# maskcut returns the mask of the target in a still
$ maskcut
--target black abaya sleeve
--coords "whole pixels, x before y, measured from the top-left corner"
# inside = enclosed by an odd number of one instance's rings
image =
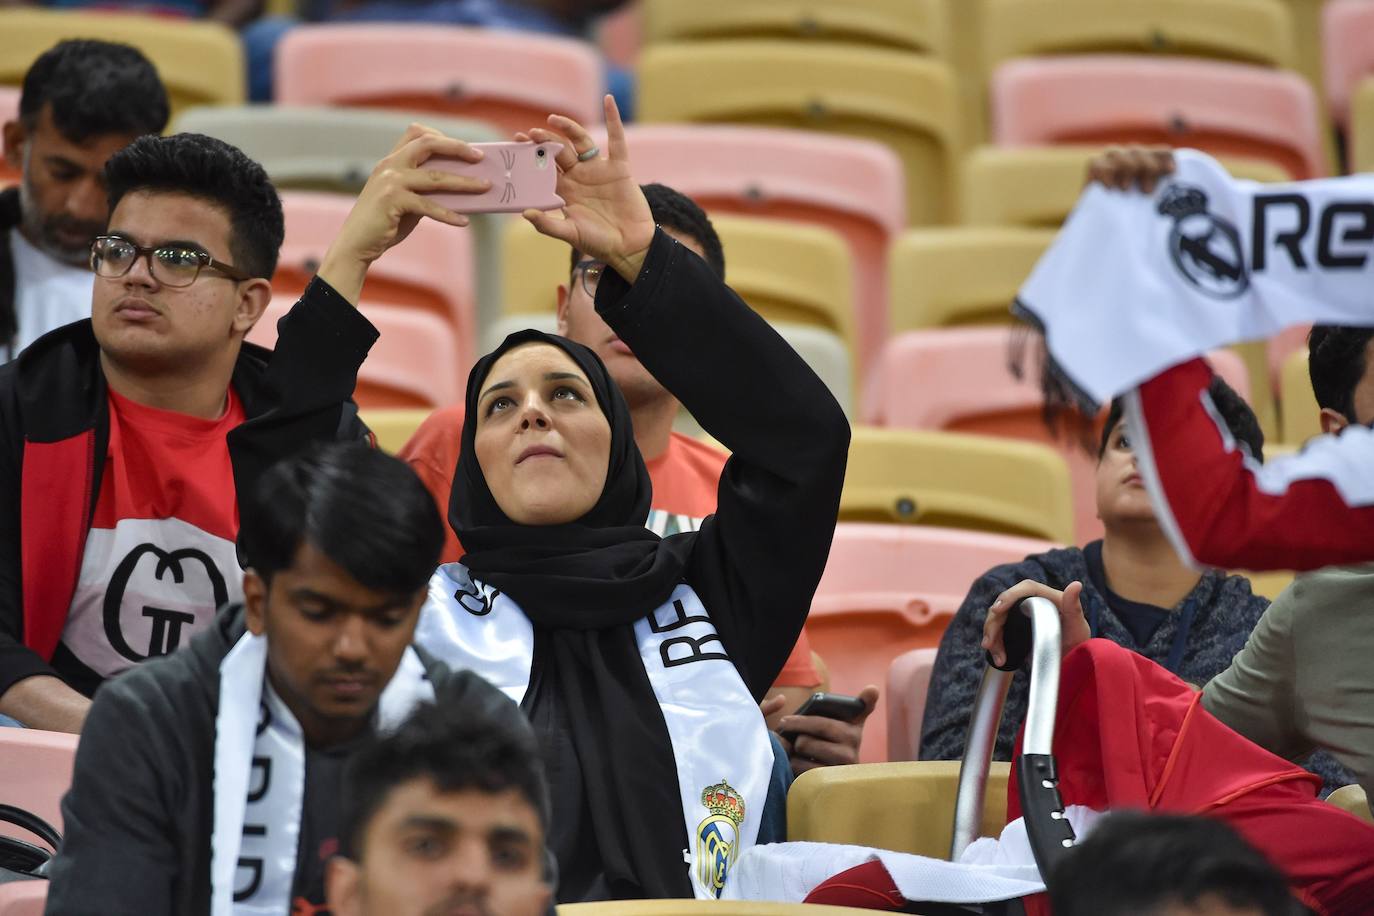
[[[708,610],[727,650],[755,697],[762,698],[782,668],[802,628],[829,552],[844,476],[850,431],[846,416],[825,385],[787,343],[722,282],[704,261],[659,229],[634,285],[608,270],[597,292],[597,310],[652,374],[689,409],[703,427],[732,452],[720,480],[717,513],[706,520],[696,538],[685,576]]]

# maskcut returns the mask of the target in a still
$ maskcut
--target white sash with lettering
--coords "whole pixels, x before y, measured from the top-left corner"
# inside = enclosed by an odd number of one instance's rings
[[[676,765],[684,825],[692,845],[684,854],[696,898],[711,899],[721,896],[731,866],[743,851],[755,845],[773,764],[772,746],[758,706],[726,653],[700,599],[688,585],[679,585],[665,604],[634,625],[644,667],[663,713]],[[490,587],[474,582],[460,563],[443,565],[431,579],[429,596],[421,615],[414,642],[454,668],[474,670],[519,703],[528,689],[534,646],[533,626],[514,600]]]
[[[290,910],[304,800],[305,752],[300,725],[266,680],[267,638],[245,633],[220,664],[220,701],[216,716],[214,759],[214,821],[211,866],[211,913],[215,916],[280,916]],[[434,692],[417,653],[408,647],[395,674],[381,694],[377,716],[378,730],[394,729],[419,702],[434,702]]]
[[[1191,149],[1176,152],[1177,171],[1151,195],[1107,189],[1098,183],[1087,188],[1063,228],[1019,292],[1016,309],[1029,313],[1044,328],[1049,352],[1073,382],[1100,404],[1191,358],[1232,343],[1269,337],[1286,327],[1311,322],[1363,326],[1374,325],[1369,291],[1374,287],[1374,174],[1272,185],[1232,178],[1214,159]]]

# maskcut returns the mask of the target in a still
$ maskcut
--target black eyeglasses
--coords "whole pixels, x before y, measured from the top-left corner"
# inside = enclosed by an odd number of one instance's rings
[[[112,279],[126,275],[140,256],[146,257],[151,276],[161,284],[168,287],[187,287],[195,282],[203,268],[209,267],[236,281],[253,279],[248,274],[230,265],[215,259],[206,252],[183,245],[139,246],[119,236],[99,236],[91,245],[90,267],[97,276]]]
[[[588,259],[577,263],[574,268],[575,272],[581,271],[581,281],[583,289],[590,298],[595,299],[600,280],[606,267],[604,263],[596,260]]]

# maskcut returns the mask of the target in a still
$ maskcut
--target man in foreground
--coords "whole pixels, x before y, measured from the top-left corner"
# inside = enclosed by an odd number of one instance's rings
[[[534,916],[548,912],[556,879],[552,858],[545,845],[548,814],[547,790],[534,734],[509,700],[498,694],[484,697],[474,694],[461,706],[421,705],[395,732],[369,742],[352,757],[344,774],[339,855],[329,861],[327,876],[329,911],[336,916],[413,916],[466,909],[492,916]]]
[[[105,686],[93,705],[77,754],[72,787],[63,802],[65,841],[53,865],[48,914],[173,914],[244,911],[285,913],[324,904],[325,865],[339,847],[341,787],[345,763],[375,729],[395,726],[422,700],[458,708],[504,709],[515,723],[520,711],[493,687],[467,672],[454,675],[411,649],[410,641],[442,539],[441,523],[427,493],[404,464],[361,443],[336,443],[316,447],[267,471],[243,506],[241,540],[248,568],[243,577],[244,602],[231,604],[184,650],[140,666]]]

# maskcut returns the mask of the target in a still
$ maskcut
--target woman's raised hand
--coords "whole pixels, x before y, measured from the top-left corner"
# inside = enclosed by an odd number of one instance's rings
[[[423,166],[432,157],[453,157],[470,163],[481,160],[483,153],[463,141],[446,136],[432,128],[412,123],[389,154],[377,164],[325,256],[317,273],[341,295],[357,304],[368,267],[378,257],[408,236],[422,217],[427,217],[452,226],[467,226],[470,219],[439,204],[426,194],[438,192],[479,194],[491,187],[488,181]]]
[[[1059,610],[1061,623],[1062,650],[1064,654],[1091,637],[1091,630],[1080,606],[1079,598],[1083,585],[1079,582],[1071,582],[1062,592],[1028,578],[1004,591],[995,599],[986,616],[981,647],[988,651],[997,665],[1005,665],[1006,657],[1003,634],[1008,614],[1024,599],[1030,597],[1041,597],[1051,600]]]
[[[654,235],[655,225],[648,203],[630,171],[624,128],[614,99],[607,94],[604,101],[608,142],[604,157],[585,127],[564,116],[551,115],[547,121],[551,129],[537,128],[516,137],[541,142],[561,142],[564,148],[555,159],[559,172],[556,189],[565,202],[561,219],[553,214],[529,209],[522,214],[541,233],[565,241],[587,257],[602,261],[631,283],[635,281]]]

